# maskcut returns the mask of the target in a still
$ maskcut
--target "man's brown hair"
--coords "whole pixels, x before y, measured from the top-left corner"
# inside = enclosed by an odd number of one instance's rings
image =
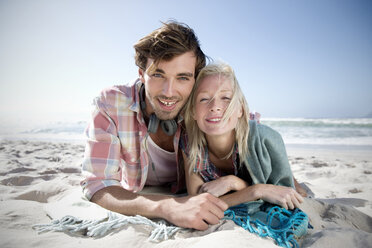
[[[206,57],[200,47],[199,41],[193,30],[185,24],[174,21],[170,21],[162,24],[163,26],[141,39],[134,45],[135,51],[135,62],[138,67],[145,70],[148,58],[153,59],[155,64],[162,60],[168,61],[179,55],[183,54],[190,51],[194,53],[196,58],[195,78],[200,71],[206,64]]]

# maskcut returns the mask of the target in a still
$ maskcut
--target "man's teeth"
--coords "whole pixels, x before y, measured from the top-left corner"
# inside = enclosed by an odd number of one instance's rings
[[[214,119],[209,119],[209,121],[216,122],[221,120],[221,118],[212,118]]]
[[[168,102],[160,100],[159,100],[161,103],[167,106],[170,106],[175,104],[177,102]]]

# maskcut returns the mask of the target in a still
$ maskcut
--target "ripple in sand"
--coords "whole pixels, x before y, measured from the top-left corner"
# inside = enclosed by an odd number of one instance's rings
[[[49,161],[50,162],[57,162],[61,161],[61,158],[57,156],[53,156],[55,157],[51,156],[52,157],[47,156],[35,156],[36,159],[45,160]]]
[[[77,168],[61,168],[59,169],[62,173],[66,173],[71,174],[76,173],[80,174],[81,172],[81,170]]]
[[[342,207],[342,205],[352,206],[353,207],[365,207],[368,201],[363,199],[357,198],[332,198],[330,199],[317,199],[317,200],[330,204],[343,204],[341,205],[337,205],[331,206],[329,207],[338,208]],[[334,212],[338,212],[340,211],[336,211]]]
[[[42,172],[39,173],[39,175],[45,175],[54,174],[58,174],[59,172],[57,170],[49,169],[47,170],[46,170]]]
[[[10,172],[0,173],[0,176],[3,176],[14,173],[19,173],[31,171],[35,171],[37,169],[32,168],[20,167],[21,168],[16,168],[12,170],[8,171]]]
[[[362,190],[355,188],[351,189],[347,192],[354,194],[358,193],[363,192]]]
[[[328,167],[329,166],[328,163],[323,162],[319,161],[315,161],[311,163],[312,166],[316,168],[324,167]]]
[[[43,149],[35,149],[33,150],[27,150],[23,152],[26,154],[30,154],[41,150]]]
[[[21,194],[14,199],[21,200],[25,200],[34,201],[42,203],[47,203],[49,198],[59,193],[60,192],[44,192],[37,190],[34,190]]]
[[[17,176],[8,178],[1,181],[0,184],[8,186],[25,186],[30,185],[36,180],[40,179],[48,181],[54,177],[47,175],[44,176],[39,177],[25,176]]]

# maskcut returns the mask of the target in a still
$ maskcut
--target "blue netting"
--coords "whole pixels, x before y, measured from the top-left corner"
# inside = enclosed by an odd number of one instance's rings
[[[308,228],[311,228],[307,215],[299,209],[289,210],[268,204],[264,204],[257,213],[250,215],[248,213],[248,208],[246,204],[241,204],[230,208],[225,213],[225,219],[231,219],[238,225],[251,232],[257,234],[261,237],[270,237],[276,241],[277,245],[284,247],[299,247],[296,239],[306,234]]]

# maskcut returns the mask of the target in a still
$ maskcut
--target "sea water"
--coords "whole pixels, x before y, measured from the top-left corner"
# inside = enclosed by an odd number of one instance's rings
[[[358,119],[317,119],[295,118],[262,118],[261,123],[269,126],[277,131],[281,134],[286,145],[308,145],[317,146],[321,145],[344,146],[363,146],[368,148],[372,148],[372,118]],[[38,123],[36,122],[18,122],[10,124],[3,122],[0,125],[0,139],[18,139],[50,141],[84,142],[85,136],[84,131],[88,124],[88,120],[70,120],[68,121],[59,121]]]
[[[372,148],[372,118],[357,119],[353,118],[347,119],[316,119],[294,118],[268,118],[262,120],[262,123],[271,127],[276,130],[281,134],[286,145],[307,145],[346,146],[359,146],[367,148]]]

